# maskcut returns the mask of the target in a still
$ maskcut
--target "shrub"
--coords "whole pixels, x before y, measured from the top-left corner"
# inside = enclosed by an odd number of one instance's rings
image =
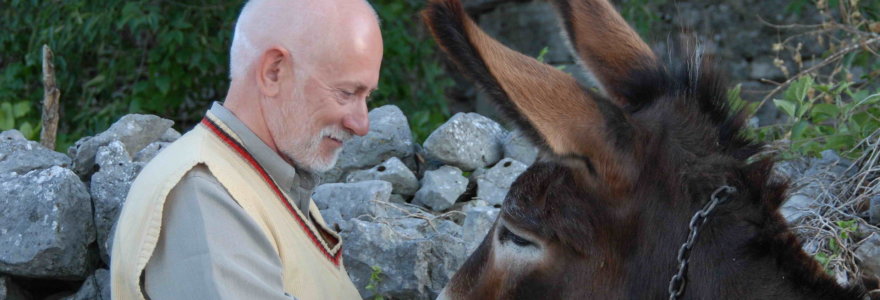
[[[58,149],[64,149],[78,138],[102,131],[122,115],[130,113],[150,113],[173,119],[178,129],[186,130],[199,120],[211,101],[222,100],[228,88],[228,53],[235,19],[244,1],[210,0],[195,4],[183,1],[146,1],[71,0],[47,3],[43,1],[12,0],[4,2],[0,15],[0,27],[5,31],[0,37],[0,101],[15,107],[13,127],[27,131],[39,123],[40,101],[42,97],[41,66],[41,45],[46,44],[54,50],[57,79],[61,95],[61,115]],[[423,1],[402,1],[380,0],[373,3],[382,20],[385,53],[379,89],[371,106],[396,103],[408,115],[416,136],[421,139],[448,116],[443,92],[452,84],[435,58],[435,45],[425,33],[417,16]],[[1,126],[12,122],[4,115]]]

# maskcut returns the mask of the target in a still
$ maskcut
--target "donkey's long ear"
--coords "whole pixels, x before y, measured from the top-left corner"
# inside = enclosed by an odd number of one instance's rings
[[[626,22],[607,0],[551,0],[561,16],[563,25],[572,46],[586,68],[592,72],[608,95],[623,105],[629,104],[637,106],[649,101],[658,96],[666,84],[667,77],[662,65],[650,48]]]
[[[488,36],[467,16],[458,0],[431,0],[422,15],[438,43],[462,72],[483,87],[505,116],[513,120],[539,145],[544,145],[557,155],[585,156],[600,164],[608,162],[620,151],[619,146],[628,142],[631,127],[620,109],[604,98],[595,96],[581,87],[572,76],[508,48]]]

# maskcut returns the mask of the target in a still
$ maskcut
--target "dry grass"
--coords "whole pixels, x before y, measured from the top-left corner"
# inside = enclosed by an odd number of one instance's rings
[[[857,284],[860,280],[862,273],[854,255],[855,250],[863,239],[872,232],[880,232],[880,228],[868,223],[866,213],[870,199],[880,193],[880,129],[868,138],[860,142],[857,148],[863,151],[862,155],[849,166],[842,176],[832,171],[833,164],[820,171],[817,176],[793,178],[794,193],[798,187],[811,186],[813,194],[808,195],[816,200],[815,205],[809,215],[791,224],[792,228],[804,244],[804,250],[825,265],[827,271],[831,274],[842,284]]]

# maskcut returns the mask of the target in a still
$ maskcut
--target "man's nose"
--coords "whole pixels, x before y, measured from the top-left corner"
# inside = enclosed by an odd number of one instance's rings
[[[366,135],[369,131],[369,123],[368,112],[367,108],[366,101],[358,101],[351,109],[353,110],[345,116],[343,120],[343,126],[354,134],[361,136]]]

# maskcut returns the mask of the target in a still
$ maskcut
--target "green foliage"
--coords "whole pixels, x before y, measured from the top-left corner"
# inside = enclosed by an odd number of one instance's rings
[[[120,116],[127,113],[151,113],[171,118],[185,125],[196,122],[209,102],[224,96],[227,85],[228,50],[233,23],[242,1],[209,1],[198,6],[176,1],[127,1],[81,0],[53,2],[14,0],[5,2],[7,7],[0,12],[0,27],[4,28],[4,34],[0,36],[0,100],[29,99],[31,108],[38,107],[42,95],[40,46],[47,43],[56,54],[55,62],[58,84],[61,91],[62,116],[59,148],[63,149],[77,138],[103,130]],[[27,120],[35,122],[37,118],[32,116]]]
[[[378,294],[378,287],[381,282],[382,270],[379,266],[372,266],[372,270],[371,272],[369,281],[365,289],[376,294],[372,300],[384,300],[384,297]]]
[[[840,220],[834,222],[834,226],[836,227],[837,235],[836,237],[831,237],[827,239],[827,252],[820,251],[815,254],[814,257],[830,275],[834,276],[834,271],[828,267],[832,261],[838,259],[843,255],[844,247],[839,244],[838,239],[842,240],[846,240],[850,239],[852,233],[856,232],[858,225],[858,221],[854,219],[846,221]]]
[[[0,131],[16,129],[22,133],[25,138],[33,140],[38,139],[40,132],[39,123],[32,123],[29,117],[31,115],[31,104],[27,101],[20,101],[15,103],[7,102],[0,102]]]
[[[445,91],[454,84],[438,60],[437,47],[418,17],[418,12],[423,6],[425,1],[417,0],[378,0],[372,2],[380,18],[385,46],[379,88],[374,94],[371,106],[375,107],[387,104],[394,104],[407,114],[416,141],[420,143],[436,128],[448,119],[450,115],[447,105]]]
[[[70,0],[49,3],[33,0],[13,0],[4,2],[0,15],[0,26],[4,32],[0,37],[0,102],[26,99],[31,112],[16,118],[17,128],[39,123],[39,101],[42,97],[41,66],[41,46],[47,43],[54,51],[58,85],[61,91],[61,119],[58,149],[64,149],[78,138],[105,130],[114,121],[127,113],[150,113],[173,119],[178,129],[185,130],[198,121],[211,101],[222,100],[228,88],[228,58],[234,22],[244,1],[208,0],[193,4],[183,1],[147,1]],[[444,92],[453,84],[437,60],[436,47],[417,17],[424,1],[377,0],[371,1],[381,18],[385,50],[379,89],[370,105],[396,104],[407,114],[416,137],[420,142],[435,128],[449,117]]]
[[[643,38],[649,37],[655,24],[659,23],[661,20],[661,15],[657,13],[659,12],[658,6],[667,3],[669,0],[623,0],[620,5],[620,13]]]
[[[818,84],[809,76],[804,76],[791,84],[780,99],[774,99],[774,105],[790,119],[788,123],[760,129],[759,137],[766,140],[781,138],[788,138],[791,142],[790,152],[784,153],[784,157],[790,157],[794,155],[803,155],[818,156],[822,150],[833,149],[851,158],[857,157],[861,154],[855,148],[856,144],[869,136],[880,128],[880,105],[880,91],[870,92],[866,89],[854,89],[852,83],[844,81],[837,84]]]

